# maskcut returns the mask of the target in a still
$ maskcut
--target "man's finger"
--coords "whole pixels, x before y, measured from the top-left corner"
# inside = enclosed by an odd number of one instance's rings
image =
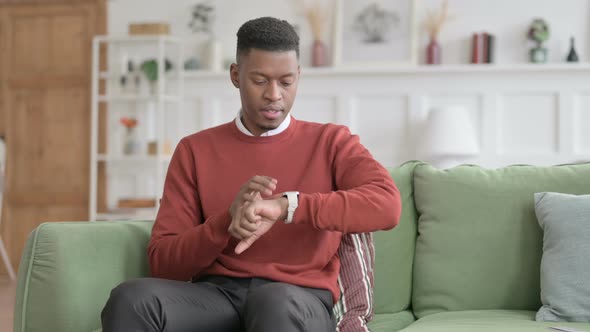
[[[263,184],[269,183],[273,183],[276,185],[278,182],[279,181],[269,176],[261,176],[257,175],[252,178],[251,181],[256,182]]]
[[[235,253],[239,255],[247,249],[258,239],[258,235],[254,233],[249,237],[239,242],[235,248]]]
[[[236,208],[235,215],[233,215],[232,220],[229,227],[228,226],[228,231],[233,237],[241,240],[251,236],[251,232],[243,229],[240,225],[240,222],[242,218],[244,207],[244,203]]]
[[[241,214],[241,218],[240,223],[243,224],[244,222],[255,223],[261,220],[261,215],[257,212],[261,209],[257,207],[257,202],[261,202],[259,201],[251,203],[244,207],[244,209]]]
[[[241,240],[247,239],[253,235],[253,231],[249,231],[246,229],[239,226],[234,226],[229,229],[228,228],[229,233],[235,238]]]
[[[249,188],[252,190],[258,191],[266,194],[267,195],[271,195],[272,191],[276,190],[276,186],[278,182],[276,179],[266,176],[255,176],[249,183]]]
[[[248,202],[253,202],[253,201],[262,199],[259,192],[257,191],[253,191],[243,194],[242,197],[243,201]]]
[[[262,193],[267,196],[272,195],[273,190],[275,190],[277,186],[268,186],[263,184],[250,182],[248,186],[247,192],[251,192],[253,191]]]
[[[239,226],[243,229],[244,229],[250,232],[253,232],[257,230],[259,222],[262,219],[259,217],[256,218],[258,219],[254,222],[251,222],[245,219],[241,219],[240,222]]]

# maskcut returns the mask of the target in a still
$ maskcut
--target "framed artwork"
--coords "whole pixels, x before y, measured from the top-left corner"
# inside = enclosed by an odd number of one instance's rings
[[[367,1],[345,0],[337,0],[334,32],[333,55],[334,66],[379,66],[416,64],[416,33],[414,13],[414,0],[373,0]]]

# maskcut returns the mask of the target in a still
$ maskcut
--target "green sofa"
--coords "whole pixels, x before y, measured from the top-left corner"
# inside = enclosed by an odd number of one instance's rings
[[[553,191],[577,194],[590,194],[590,164],[568,165],[548,167],[514,166],[494,170],[471,166],[460,166],[444,171],[420,162],[409,162],[390,171],[402,194],[403,206],[402,220],[394,230],[376,233],[375,316],[370,326],[372,332],[399,331],[410,332],[503,331],[546,331],[553,326],[568,326],[590,332],[590,324],[534,322],[535,313],[540,307],[540,265],[543,233],[535,218],[533,192]],[[152,223],[148,221],[126,222],[66,222],[41,224],[30,236],[20,266],[14,321],[14,332],[85,332],[100,329],[100,311],[113,287],[124,280],[148,275],[146,249]]]

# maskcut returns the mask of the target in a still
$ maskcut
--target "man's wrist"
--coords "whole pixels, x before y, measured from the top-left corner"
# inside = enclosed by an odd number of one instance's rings
[[[289,203],[287,197],[283,196],[279,198],[278,198],[281,209],[281,214],[279,220],[283,221],[287,219],[288,215],[288,211]]]

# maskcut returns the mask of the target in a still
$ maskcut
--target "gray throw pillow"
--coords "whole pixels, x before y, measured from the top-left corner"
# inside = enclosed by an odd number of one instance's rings
[[[543,252],[541,264],[541,296],[542,306],[536,316],[536,321],[553,321],[590,322],[590,199],[590,195],[576,195],[547,192],[535,193],[535,212],[539,223],[544,232],[543,241]]]

